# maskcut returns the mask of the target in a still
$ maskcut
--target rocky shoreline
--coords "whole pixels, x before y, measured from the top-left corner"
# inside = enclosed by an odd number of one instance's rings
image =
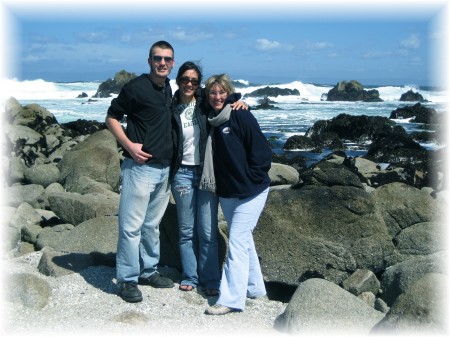
[[[163,290],[144,287],[144,303],[137,305],[123,302],[116,294],[114,275],[121,153],[113,136],[101,123],[81,121],[61,126],[49,111],[37,105],[22,106],[12,97],[5,106],[5,135],[3,156],[4,234],[2,241],[4,261],[7,266],[5,332],[13,334],[71,330],[74,334],[97,329],[114,333],[156,331],[168,334],[192,333],[199,334],[246,332],[260,334],[294,334],[338,332],[364,334],[390,332],[412,332],[449,333],[446,319],[448,273],[446,269],[447,253],[445,214],[448,204],[444,158],[418,149],[383,122],[376,133],[372,123],[357,123],[369,127],[357,136],[363,139],[365,134],[377,135],[372,140],[379,147],[370,158],[350,158],[340,149],[309,168],[275,155],[270,173],[272,182],[268,200],[254,235],[268,292],[268,299],[248,300],[246,312],[208,319],[203,312],[212,299],[205,297],[201,290],[187,294],[176,289]],[[179,282],[180,267],[175,206],[172,200],[161,224],[161,272]],[[342,119],[317,124],[308,137],[327,145],[325,133],[341,139]],[[227,241],[226,225],[221,216],[220,231],[220,257],[224,259]],[[381,167],[376,158],[396,159]]]

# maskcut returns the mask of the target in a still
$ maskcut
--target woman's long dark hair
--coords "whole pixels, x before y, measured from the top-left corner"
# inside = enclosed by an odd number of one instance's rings
[[[179,82],[179,78],[183,75],[185,71],[189,70],[193,70],[197,72],[199,84],[201,83],[202,79],[202,73],[200,65],[199,65],[194,62],[190,61],[185,61],[180,67],[177,74],[176,79],[177,84],[179,85],[178,80]]]

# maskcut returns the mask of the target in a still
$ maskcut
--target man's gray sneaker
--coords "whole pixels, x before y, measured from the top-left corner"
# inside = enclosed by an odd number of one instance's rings
[[[174,287],[174,284],[172,280],[166,277],[161,276],[158,272],[156,272],[147,278],[139,278],[139,284],[144,285],[149,285],[155,288],[170,288]]]
[[[143,299],[141,291],[138,289],[137,284],[136,282],[129,282],[125,283],[121,283],[119,287],[119,291],[118,295],[125,301],[127,302],[134,303],[142,301]]]

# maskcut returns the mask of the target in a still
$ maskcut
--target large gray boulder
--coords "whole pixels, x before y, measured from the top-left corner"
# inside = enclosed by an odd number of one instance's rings
[[[262,270],[267,280],[295,284],[312,277],[321,277],[338,284],[358,269],[366,269],[378,272],[397,262],[393,244],[382,219],[377,212],[371,195],[361,188],[344,186],[307,186],[298,190],[288,189],[271,191],[254,233],[255,242],[261,261]]]
[[[7,276],[7,284],[11,284],[15,286],[9,287],[6,293],[6,298],[9,302],[21,305],[25,308],[28,308],[36,310],[41,310],[48,304],[52,291],[50,285],[44,279],[28,273],[18,273]]]
[[[45,188],[41,185],[35,184],[21,185],[17,184],[10,187],[6,187],[4,190],[5,200],[5,205],[17,207],[24,202],[28,203],[34,208],[45,208]]]
[[[373,332],[380,333],[387,332],[392,334],[437,335],[448,335],[449,331],[448,317],[446,313],[448,294],[449,276],[438,273],[428,273],[416,281],[406,288],[405,292],[398,297],[384,318],[374,327]]]
[[[40,234],[37,240],[36,244],[39,249],[46,247],[56,251],[71,253],[80,253],[94,256],[98,264],[114,265],[116,252],[118,235],[117,216],[101,216],[86,221],[75,227],[68,225],[60,225],[49,228],[45,228]]]
[[[299,179],[299,173],[296,169],[291,166],[277,163],[272,163],[271,167],[269,171],[269,176],[271,180],[271,186],[290,184],[288,185],[296,184]]]
[[[443,239],[445,233],[440,222],[432,221],[434,222],[423,222],[415,224],[402,230],[394,239],[394,243],[398,252],[404,256],[409,256],[414,257],[420,255],[429,255],[443,250],[446,244]]]
[[[9,184],[19,183],[25,180],[25,173],[26,167],[25,163],[18,157],[6,158],[5,156],[5,160],[3,162],[6,167],[5,172],[5,177],[4,177]],[[58,179],[59,181],[59,176]]]
[[[30,167],[26,167],[24,170],[24,180],[29,183],[41,185],[45,188],[53,183],[58,182],[60,178],[60,171],[56,164],[51,163],[47,164],[40,164],[36,163]]]
[[[81,192],[78,188],[78,181],[84,176],[101,183],[108,184],[113,191],[118,191],[119,187],[120,169],[120,159],[117,147],[117,141],[109,130],[101,130],[91,135],[86,139],[78,144],[70,151],[66,151],[59,165],[61,173],[60,183],[65,187],[67,191],[74,192]]]
[[[90,254],[76,253],[68,253],[55,251],[51,249],[43,249],[43,253],[39,261],[38,268],[39,272],[47,276],[58,277],[75,273],[80,273],[85,269],[96,264],[94,257]]]
[[[375,274],[369,270],[364,270],[360,269],[356,271],[345,280],[343,282],[342,286],[343,288],[356,296],[366,293],[371,292],[374,296],[378,294],[380,287],[380,283]]]
[[[404,229],[419,223],[434,221],[438,221],[442,219],[442,211],[438,207],[439,205],[426,189],[421,190],[403,183],[397,182],[381,186],[375,190],[372,194],[379,213],[385,222],[390,236],[393,238],[397,235]]]
[[[427,274],[432,273],[438,273],[447,274],[446,267],[448,259],[448,251],[442,251],[437,253],[424,256],[419,256],[409,260],[401,262],[387,268],[381,277],[381,297],[390,307],[400,295],[406,292],[407,288]]]
[[[2,214],[2,221],[1,225],[2,235],[0,235],[0,247],[5,251],[9,251],[12,249],[16,248],[21,236],[21,229],[20,222],[18,225],[13,219],[17,216],[15,216],[17,208],[15,207],[5,206],[1,208]]]
[[[371,330],[384,316],[384,314],[370,307],[363,301],[335,284],[322,279],[312,278],[300,284],[294,294],[291,300],[283,313],[276,319],[275,328],[281,332],[285,332],[291,335],[308,335],[335,334],[350,334],[367,335]]]
[[[48,196],[48,202],[54,213],[58,215],[62,222],[70,223],[74,225],[77,225],[92,218],[104,216],[113,216],[118,214],[120,194],[114,193],[107,195],[100,193],[90,193],[82,195],[83,194],[68,192],[63,192],[61,193],[53,193]]]

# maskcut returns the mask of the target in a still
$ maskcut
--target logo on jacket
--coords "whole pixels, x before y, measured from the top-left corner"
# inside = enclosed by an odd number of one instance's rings
[[[229,134],[230,132],[230,127],[226,127],[222,129],[222,133],[225,134]]]

